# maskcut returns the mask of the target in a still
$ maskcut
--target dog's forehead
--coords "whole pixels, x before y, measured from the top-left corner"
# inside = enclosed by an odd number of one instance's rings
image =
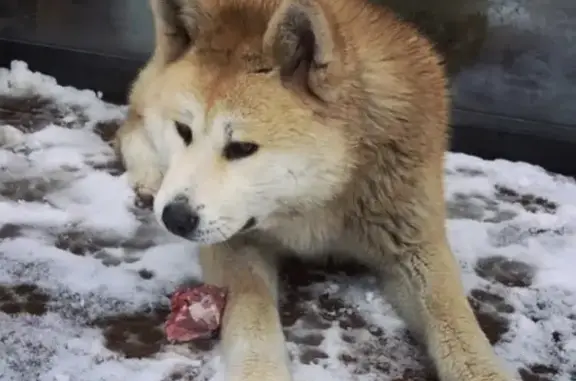
[[[215,135],[225,140],[232,140],[235,130],[235,125],[237,131],[239,124],[239,119],[234,117],[232,114],[227,112],[223,110],[219,110],[214,113],[208,113],[207,117],[201,127],[208,135]]]
[[[175,97],[175,101],[171,102],[166,114],[167,117],[189,125],[195,133],[213,137],[219,140],[229,140],[243,136],[249,133],[250,125],[248,115],[242,108],[230,102],[225,98],[220,97],[209,102],[204,92],[189,93],[185,92]]]
[[[158,83],[160,88],[150,100],[154,108],[161,107],[165,118],[189,124],[197,134],[214,135],[221,138],[248,139],[262,139],[266,136],[274,133],[277,121],[276,115],[281,108],[286,108],[286,96],[282,92],[280,83],[266,77],[248,73],[244,70],[238,70],[234,68],[223,69],[219,67],[210,67],[193,61],[185,63],[177,70],[168,68],[167,79]]]
[[[241,75],[236,75],[216,81],[210,86],[206,87],[200,92],[202,112],[205,128],[212,130],[224,132],[228,136],[235,134],[250,134],[254,124],[266,117],[266,112],[262,109],[262,105],[266,103],[266,100],[260,97],[262,87],[256,81],[252,81]]]

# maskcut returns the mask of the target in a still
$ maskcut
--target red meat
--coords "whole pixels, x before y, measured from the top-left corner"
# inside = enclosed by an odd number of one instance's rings
[[[171,296],[171,311],[165,324],[165,332],[168,340],[172,342],[183,342],[212,337],[218,330],[220,326],[224,308],[226,301],[226,289],[208,284],[202,284],[198,286],[190,288],[184,288],[177,291]]]

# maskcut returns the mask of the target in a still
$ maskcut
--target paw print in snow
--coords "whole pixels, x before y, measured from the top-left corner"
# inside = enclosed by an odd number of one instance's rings
[[[39,316],[44,315],[47,311],[47,304],[50,299],[49,295],[40,290],[36,285],[30,284],[21,284],[17,285],[0,285],[0,311],[12,316],[24,313]]]

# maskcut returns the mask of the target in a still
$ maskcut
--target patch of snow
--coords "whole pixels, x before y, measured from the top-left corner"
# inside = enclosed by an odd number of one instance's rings
[[[58,102],[63,104],[79,106],[89,119],[85,127],[91,128],[96,121],[109,120],[121,118],[125,115],[125,107],[121,107],[103,102],[101,99],[101,95],[91,90],[79,90],[71,87],[58,85],[56,79],[38,72],[34,72],[29,69],[26,62],[14,60],[11,64],[9,69],[4,68],[0,68],[0,95],[5,94],[15,97],[23,97],[31,95],[39,96],[54,99]]]

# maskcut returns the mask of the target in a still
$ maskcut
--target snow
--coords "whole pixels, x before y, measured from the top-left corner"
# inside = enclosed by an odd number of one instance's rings
[[[80,381],[121,380],[162,381],[177,369],[196,373],[195,380],[220,381],[222,367],[217,352],[198,353],[184,346],[168,346],[153,356],[140,359],[126,358],[106,347],[102,329],[87,322],[106,315],[135,312],[167,303],[167,296],[180,284],[201,276],[194,245],[170,236],[157,226],[152,217],[134,210],[132,193],[125,179],[94,167],[114,160],[113,150],[93,131],[98,122],[122,119],[126,108],[104,103],[96,92],[59,86],[54,78],[29,71],[25,63],[14,61],[10,69],[0,69],[0,94],[13,97],[39,95],[71,107],[64,123],[75,120],[74,110],[81,109],[87,120],[72,128],[54,124],[35,132],[22,134],[12,126],[0,126],[0,185],[25,181],[43,191],[41,197],[15,200],[0,193],[0,230],[10,224],[20,226],[20,234],[0,240],[0,284],[6,287],[31,282],[51,297],[47,313],[40,315],[0,313],[0,381]],[[571,179],[549,173],[536,166],[502,160],[488,161],[462,154],[448,153],[446,160],[446,199],[454,203],[465,194],[471,208],[478,208],[481,218],[453,218],[448,221],[450,243],[461,265],[466,290],[483,289],[503,297],[515,310],[509,314],[511,328],[494,348],[511,370],[532,364],[553,364],[558,370],[553,380],[570,381],[576,369],[576,267],[576,183]],[[390,335],[377,356],[387,356],[393,364],[388,374],[390,380],[401,375],[404,368],[414,366],[413,349],[403,341],[404,324],[381,295],[370,277],[352,279],[336,278],[314,285],[316,291],[338,296],[352,305],[376,328],[384,329]],[[352,375],[345,364],[337,360],[340,353],[352,348],[342,340],[340,327],[327,328],[321,348],[330,358],[319,365],[293,361],[295,380],[340,381],[377,379],[374,374]],[[478,259],[497,256],[523,261],[537,269],[530,287],[511,287],[480,277],[475,270]],[[496,185],[524,194],[536,195],[556,204],[554,213],[538,210],[530,212],[517,203],[497,197]],[[96,252],[74,256],[56,244],[58,235],[78,233],[98,241]],[[369,332],[355,332],[358,345],[370,345]],[[143,268],[154,273],[148,280],[138,274]],[[504,211],[509,218],[489,220]],[[297,351],[296,344],[288,343],[289,351]]]

